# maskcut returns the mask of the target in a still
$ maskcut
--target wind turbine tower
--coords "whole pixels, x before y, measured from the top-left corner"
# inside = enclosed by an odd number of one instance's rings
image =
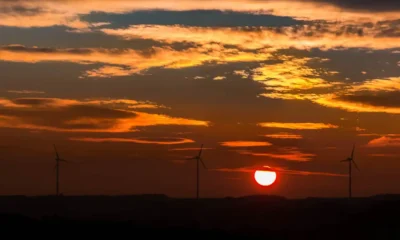
[[[354,157],[355,143],[353,146],[352,152],[350,157],[346,159],[341,161],[342,162],[348,162],[349,170],[348,176],[349,178],[349,184],[348,188],[349,194],[349,199],[353,198],[352,197],[352,164],[354,164],[355,168],[359,171],[360,171],[355,161],[354,162]]]
[[[60,165],[60,162],[68,162],[65,160],[60,158],[56,147],[54,143],[54,148],[56,156],[56,163],[55,167],[56,173],[56,196],[59,196],[59,173],[60,173],[59,169]]]
[[[204,163],[201,157],[202,152],[203,148],[203,144],[202,144],[199,152],[197,156],[190,158],[186,159],[189,160],[196,160],[197,162],[197,185],[196,194],[196,198],[199,199],[199,178],[200,162],[204,168],[204,169],[208,169],[207,168]]]

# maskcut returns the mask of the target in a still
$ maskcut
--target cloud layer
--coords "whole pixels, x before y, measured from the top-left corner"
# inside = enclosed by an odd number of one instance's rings
[[[393,137],[387,136],[383,136],[372,140],[368,142],[367,146],[370,147],[399,147],[400,145],[400,137]]]
[[[0,60],[4,61],[15,62],[35,63],[42,62],[70,62],[80,64],[104,64],[105,66],[92,70],[88,70],[84,76],[91,77],[102,77],[125,76],[131,75],[152,68],[160,67],[170,69],[177,69],[198,66],[210,62],[220,63],[237,62],[250,62],[259,60],[262,61],[268,59],[270,53],[255,53],[243,51],[236,49],[227,49],[218,45],[208,45],[200,47],[189,48],[181,51],[177,51],[170,47],[161,48],[154,47],[146,52],[129,49],[120,50],[118,49],[63,49],[28,47],[18,45],[0,46]]]
[[[297,123],[293,122],[265,122],[257,124],[260,125],[258,126],[269,128],[276,128],[289,129],[308,130],[328,129],[334,129],[339,127],[337,126],[332,124],[320,123],[311,123],[301,122]]]
[[[151,140],[153,139],[146,139],[140,138],[142,139],[134,138],[70,138],[70,140],[75,141],[89,142],[100,143],[106,142],[125,143],[129,143],[146,144],[167,145],[175,145],[180,144],[193,143],[194,141],[190,139],[178,138],[180,139],[171,139],[167,138],[163,139],[162,138]]]
[[[271,146],[272,144],[268,142],[254,141],[226,141],[228,142],[223,142],[219,143],[223,146],[230,147],[254,147],[267,146]]]
[[[383,26],[361,27],[343,25],[339,26],[332,24],[320,24],[316,24],[275,28],[259,27],[233,28],[188,27],[184,26],[144,25],[137,25],[122,29],[101,29],[105,34],[117,36],[127,40],[142,38],[165,42],[167,43],[182,42],[194,43],[199,44],[218,43],[226,45],[234,45],[244,49],[258,49],[267,47],[277,49],[285,49],[290,48],[307,49],[318,48],[326,50],[337,48],[356,48],[387,49],[398,48],[399,44],[395,41],[400,36],[391,36],[384,33],[388,30]],[[394,25],[393,30],[398,31],[398,26]],[[163,34],[166,32],[170,34]]]
[[[282,132],[281,133],[271,134],[267,134],[263,136],[270,138],[283,139],[302,139],[302,136],[297,134],[294,134]]]
[[[14,100],[4,99],[0,99],[0,127],[61,132],[102,132],[115,133],[132,132],[136,131],[138,127],[145,127],[159,125],[183,125],[208,127],[209,123],[207,121],[195,120],[169,116],[161,114],[155,114],[130,110],[133,108],[147,107],[148,103],[144,104],[135,100],[121,99],[93,99],[81,100],[69,99],[47,98],[19,98]],[[157,105],[149,105],[152,110]]]
[[[183,11],[188,10],[226,10],[244,12],[262,13],[267,14],[272,13],[278,16],[288,16],[298,19],[303,19],[336,21],[339,19],[350,21],[360,21],[366,19],[372,21],[381,21],[391,19],[398,19],[399,8],[397,3],[388,0],[374,4],[371,0],[366,4],[360,4],[359,1],[329,1],[287,0],[283,1],[233,0],[225,0],[219,1],[217,5],[212,1],[208,0],[204,1],[181,0],[177,1],[163,1],[155,0],[147,1],[145,5],[140,1],[131,1],[119,0],[115,1],[107,0],[97,1],[94,5],[92,1],[87,0],[75,1],[66,1],[46,0],[38,2],[34,1],[23,0],[21,1],[0,1],[0,16],[2,20],[1,24],[7,26],[30,27],[44,27],[49,26],[62,25],[74,28],[86,29],[96,25],[92,23],[82,20],[80,16],[89,14],[92,12],[100,12],[121,14],[141,10],[151,10],[158,9]]]
[[[261,152],[243,151],[239,151],[240,154],[253,156],[256,157],[260,157],[276,159],[284,160],[288,161],[305,162],[311,161],[316,155],[311,153],[304,153],[295,149],[284,149],[277,152]]]

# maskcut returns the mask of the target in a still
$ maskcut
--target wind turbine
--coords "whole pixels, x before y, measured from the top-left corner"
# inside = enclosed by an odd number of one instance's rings
[[[352,196],[352,164],[354,164],[355,168],[359,171],[360,171],[355,161],[354,160],[354,155],[355,145],[354,143],[351,155],[352,156],[346,159],[341,161],[342,162],[348,162],[349,166],[349,175],[348,173],[349,179],[349,197],[351,200]]]
[[[202,144],[199,152],[197,156],[190,158],[186,159],[189,160],[196,160],[197,162],[197,185],[196,198],[199,199],[199,167],[200,161],[201,163],[204,168],[204,169],[208,169],[207,168],[204,163],[201,157],[202,152],[203,148],[203,144]]]
[[[60,158],[56,147],[54,143],[54,148],[56,156],[56,163],[55,167],[56,173],[56,196],[59,196],[59,170],[60,162],[68,162],[65,160]]]

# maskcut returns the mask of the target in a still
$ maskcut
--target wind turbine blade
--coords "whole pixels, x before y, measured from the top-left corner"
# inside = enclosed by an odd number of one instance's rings
[[[352,161],[355,167],[359,172],[360,170],[357,165],[355,161],[353,159]]]
[[[202,153],[203,148],[203,144],[202,143],[201,148],[199,152],[198,157],[200,157]]]
[[[354,156],[355,144],[353,144],[352,155],[351,153],[351,158],[352,160]]]
[[[199,159],[205,169],[208,169],[202,159],[201,158]]]
[[[189,158],[185,158],[185,160],[196,160],[198,158],[196,157],[193,157]]]
[[[56,155],[57,159],[59,159],[59,155],[57,149],[56,150],[56,146],[57,145],[53,144]]]
[[[346,159],[344,160],[339,161],[341,162],[348,162],[350,160]]]

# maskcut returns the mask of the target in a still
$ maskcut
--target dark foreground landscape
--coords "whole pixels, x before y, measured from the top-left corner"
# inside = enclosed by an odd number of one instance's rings
[[[107,233],[114,237],[122,235],[126,238],[148,239],[154,237],[161,237],[165,238],[174,237],[193,239],[213,237],[239,237],[245,239],[359,239],[400,239],[400,195],[392,195],[376,196],[368,198],[340,199],[320,199],[316,198],[302,199],[288,199],[272,196],[254,196],[238,198],[208,199],[175,199],[162,195],[145,195],[141,196],[96,196],[30,197],[18,196],[0,197],[0,224],[2,232],[12,231],[14,235],[38,232],[51,236],[80,236],[84,233],[94,236],[106,236]]]

